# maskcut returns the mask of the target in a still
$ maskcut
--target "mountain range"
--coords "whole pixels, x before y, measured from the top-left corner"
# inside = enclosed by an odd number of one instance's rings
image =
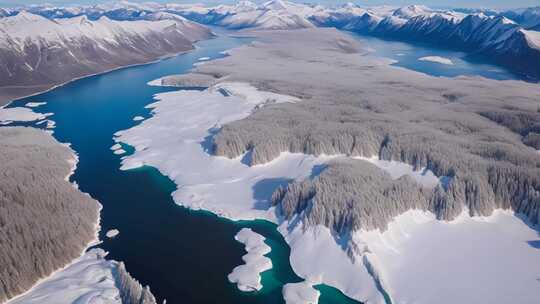
[[[415,42],[426,42],[438,46],[462,51],[488,59],[526,77],[537,80],[540,76],[540,7],[503,11],[459,9],[451,10],[440,10],[418,5],[399,7],[386,6],[362,7],[350,3],[336,7],[302,4],[278,0],[274,0],[261,4],[244,0],[232,5],[205,6],[200,4],[170,4],[121,2],[93,5],[64,7],[48,5],[36,5],[0,9],[0,61],[5,64],[0,65],[0,95],[17,96],[22,94],[14,85],[50,86],[84,75],[125,65],[140,63],[189,49],[192,42],[210,36],[210,31],[199,24],[214,25],[237,30],[283,30],[316,27],[335,27],[339,29],[396,40]],[[50,67],[61,61],[68,67],[51,72]],[[87,58],[101,58],[96,61]]]
[[[12,99],[42,91],[76,78],[103,72],[124,66],[144,63],[193,49],[193,41],[209,38],[212,34],[208,28],[177,15],[169,16],[162,11],[147,15],[148,20],[126,21],[113,20],[104,15],[94,20],[84,15],[68,18],[51,19],[23,10],[14,15],[0,18],[0,105]]]

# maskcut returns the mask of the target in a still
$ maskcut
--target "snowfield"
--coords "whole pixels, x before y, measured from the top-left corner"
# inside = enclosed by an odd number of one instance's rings
[[[312,282],[306,281],[296,283],[288,283],[283,286],[283,296],[286,304],[314,304],[318,303],[320,292],[313,288]]]
[[[448,58],[437,56],[425,56],[427,57],[422,57],[417,60],[424,61],[432,62],[436,63],[448,65],[452,65],[454,64],[452,60]]]
[[[42,120],[49,116],[54,115],[51,113],[43,114],[35,112],[28,108],[22,107],[17,107],[13,108],[0,108],[0,124],[7,124],[14,121],[23,122],[29,122],[38,120]]]
[[[92,304],[96,303],[109,304],[121,304],[120,292],[115,284],[114,272],[116,268],[116,262],[105,260],[106,253],[101,249],[93,249],[74,261],[63,269],[58,271],[34,287],[28,292],[20,296],[9,301],[9,304],[41,304],[45,303],[64,304]]]
[[[358,232],[354,237],[365,244],[377,261],[377,270],[387,292],[391,294],[393,303],[439,303],[443,304],[460,303],[535,303],[538,299],[540,264],[540,244],[538,232],[530,228],[519,218],[509,211],[496,210],[491,217],[471,217],[464,213],[457,219],[451,222],[436,220],[433,215],[427,212],[412,210],[399,216],[389,225],[389,229],[383,233],[376,231]],[[443,286],[446,288],[426,288],[426,286]]]
[[[261,278],[260,274],[272,268],[272,261],[266,256],[272,249],[264,243],[265,238],[261,235],[254,232],[248,228],[243,228],[236,234],[235,239],[239,242],[244,244],[247,254],[242,257],[245,264],[235,267],[232,272],[228,276],[228,280],[232,283],[236,283],[239,290],[246,292],[257,291],[262,289]]]

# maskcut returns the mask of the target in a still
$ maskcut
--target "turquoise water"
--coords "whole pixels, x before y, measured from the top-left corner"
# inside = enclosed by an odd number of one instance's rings
[[[453,77],[460,76],[472,76],[476,75],[498,80],[510,80],[521,79],[520,75],[515,74],[504,68],[491,64],[480,58],[475,58],[470,56],[465,53],[442,48],[437,48],[427,44],[417,43],[414,44],[410,43],[391,40],[349,32],[354,37],[371,51],[373,56],[383,57],[398,61],[392,65],[413,70],[435,76]],[[437,56],[450,59],[453,63],[452,65],[441,64],[436,62],[424,61],[418,59],[427,56]]]
[[[76,181],[81,190],[88,193],[102,203],[101,223],[102,229],[100,237],[105,241],[99,246],[109,252],[109,258],[126,262],[128,271],[143,284],[148,285],[159,300],[167,299],[167,303],[284,303],[281,292],[282,284],[301,281],[293,272],[288,261],[290,250],[274,224],[262,221],[246,222],[233,222],[202,211],[191,211],[175,204],[169,194],[176,189],[176,185],[153,168],[145,167],[127,171],[120,171],[120,158],[109,149],[114,143],[112,139],[115,132],[137,125],[131,118],[138,115],[149,117],[149,110],[143,108],[153,101],[153,94],[174,90],[170,88],[146,86],[148,81],[167,75],[187,72],[200,57],[216,58],[222,56],[219,52],[246,43],[248,39],[222,37],[198,43],[195,51],[156,63],[124,69],[75,81],[64,86],[42,94],[14,102],[10,106],[21,106],[30,101],[46,101],[47,105],[34,109],[42,113],[53,112],[51,119],[58,123],[53,135],[60,141],[70,143],[80,159],[76,172],[70,179]],[[226,279],[233,268],[243,263],[241,258],[245,253],[243,245],[234,240],[234,236],[242,227],[248,227],[265,236],[272,249],[270,254],[274,267],[262,275],[263,290],[255,293],[242,293]],[[324,292],[324,299],[319,303],[356,303],[329,286]],[[120,229],[120,235],[110,241],[104,236],[105,232],[113,228]]]

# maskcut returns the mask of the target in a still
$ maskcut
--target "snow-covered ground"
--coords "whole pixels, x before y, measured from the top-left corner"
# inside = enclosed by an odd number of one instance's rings
[[[300,222],[295,225],[296,219],[289,222],[285,222],[280,225],[279,230],[284,236],[291,249],[290,263],[296,274],[303,278],[323,283],[335,287],[342,291],[345,295],[363,302],[381,304],[385,303],[382,294],[378,290],[373,278],[364,265],[361,258],[353,262],[349,257],[344,249],[337,243],[335,235],[326,227],[321,225],[315,226],[305,226]]]
[[[437,56],[425,56],[427,57],[422,57],[417,60],[424,61],[432,62],[436,63],[448,65],[452,65],[454,64],[452,60],[448,58]]]
[[[317,304],[320,294],[320,292],[314,288],[312,282],[306,281],[296,283],[288,283],[283,286],[283,296],[286,304]]]
[[[537,230],[532,229],[512,213],[508,211],[496,210],[491,217],[470,217],[465,213],[452,222],[438,221],[431,213],[412,210],[397,217],[390,225],[388,230],[382,234],[378,231],[360,232],[353,237],[359,242],[364,242],[372,253],[369,257],[375,257],[379,276],[383,283],[387,292],[391,294],[394,303],[534,303],[538,301],[540,293],[540,235]]]
[[[381,160],[376,156],[368,157],[353,157],[356,159],[367,161],[371,163],[390,174],[393,179],[397,179],[403,175],[407,175],[413,178],[414,180],[425,188],[433,189],[435,187],[439,184],[445,181],[446,177],[442,177],[440,178],[434,175],[432,171],[425,168],[422,168],[418,170],[414,170],[413,166],[402,162],[394,161],[389,161]]]
[[[216,88],[203,91],[179,91],[156,94],[158,101],[148,106],[153,109],[153,117],[128,130],[117,132],[115,140],[133,146],[137,152],[122,159],[122,169],[126,170],[146,165],[155,167],[168,176],[180,187],[172,195],[176,203],[194,209],[205,209],[225,217],[237,220],[266,219],[277,223],[275,212],[270,205],[270,196],[275,188],[293,179],[300,179],[309,176],[313,167],[333,157],[329,156],[316,157],[300,154],[286,153],[269,163],[250,167],[244,163],[248,155],[235,159],[214,156],[209,153],[212,135],[225,123],[243,118],[250,114],[255,107],[268,101],[268,96],[274,101],[294,100],[293,98],[272,93],[264,94],[244,84],[231,84],[220,88],[251,95],[246,98],[235,96],[225,96]]]
[[[25,122],[29,122],[38,120],[42,120],[53,114],[51,113],[44,114],[35,112],[28,108],[22,107],[15,107],[13,108],[0,108],[0,124],[6,124],[14,121]]]
[[[120,293],[115,284],[115,280],[113,274],[116,268],[116,262],[104,260],[106,253],[101,249],[93,249],[74,261],[63,269],[58,271],[51,276],[34,287],[28,292],[8,302],[10,304],[42,304],[46,303],[63,304],[92,304],[96,303],[109,304],[121,304]]]
[[[272,261],[266,256],[272,249],[264,243],[265,238],[261,235],[254,232],[248,228],[243,228],[236,234],[235,239],[239,242],[244,244],[247,254],[242,257],[245,264],[235,267],[232,272],[228,276],[228,280],[232,283],[236,283],[239,290],[247,292],[262,290],[261,278],[260,274],[272,268]]]
[[[244,164],[250,153],[235,159],[214,156],[210,153],[212,137],[222,124],[246,117],[256,107],[269,101],[265,94],[246,84],[232,83],[213,87],[205,91],[179,91],[156,94],[157,101],[151,105],[153,116],[134,128],[116,133],[115,140],[135,147],[136,153],[123,158],[122,169],[126,170],[146,165],[154,166],[175,181],[179,188],[173,195],[175,202],[193,209],[204,209],[234,220],[266,219],[280,224],[279,229],[291,248],[291,264],[294,271],[302,278],[336,287],[352,298],[370,303],[385,303],[380,287],[388,292],[395,303],[460,303],[469,296],[474,299],[490,299],[491,303],[504,303],[505,297],[494,298],[487,293],[494,288],[501,291],[493,294],[513,295],[513,303],[530,303],[529,299],[538,294],[532,286],[537,283],[540,264],[539,234],[513,215],[499,212],[488,218],[471,218],[465,215],[450,223],[438,221],[430,214],[411,211],[397,218],[386,232],[358,232],[353,236],[360,248],[369,249],[362,255],[356,253],[353,260],[347,254],[344,244],[325,226],[304,227],[300,221],[280,222],[269,202],[273,189],[291,180],[307,178],[315,165],[323,164],[336,156],[315,157],[301,154],[282,153],[277,159],[265,164],[251,167]],[[394,179],[407,174],[426,187],[431,188],[444,181],[445,177],[438,177],[428,170],[415,170],[407,164],[362,157],[389,173]],[[280,95],[270,100],[294,102],[290,97]],[[506,284],[501,278],[513,277],[514,282]],[[521,266],[512,267],[510,261],[519,261]],[[228,96],[224,96],[219,89],[225,89]]]
[[[261,91],[247,83],[239,82],[222,82],[215,85],[211,90],[220,90],[224,91],[229,95],[233,95],[248,100],[249,103],[260,105],[267,103],[273,103],[296,102],[300,99],[291,96],[283,95],[265,91]]]

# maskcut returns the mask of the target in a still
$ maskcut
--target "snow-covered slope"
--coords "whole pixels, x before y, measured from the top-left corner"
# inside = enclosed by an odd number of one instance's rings
[[[144,287],[129,275],[123,263],[104,259],[107,253],[100,249],[92,249],[63,269],[59,270],[50,277],[42,281],[26,293],[9,301],[8,304],[91,304],[95,303],[112,304],[138,303],[145,304],[155,304],[156,300],[148,287]]]
[[[50,19],[23,10],[14,16],[0,18],[0,104],[12,98],[43,90],[75,78],[102,72],[123,66],[144,63],[163,57],[192,49],[192,42],[209,37],[211,33],[207,28],[178,16],[168,19],[166,13],[157,13],[148,15],[149,19],[158,21],[114,21],[104,16],[94,21],[85,16],[57,19]]]

